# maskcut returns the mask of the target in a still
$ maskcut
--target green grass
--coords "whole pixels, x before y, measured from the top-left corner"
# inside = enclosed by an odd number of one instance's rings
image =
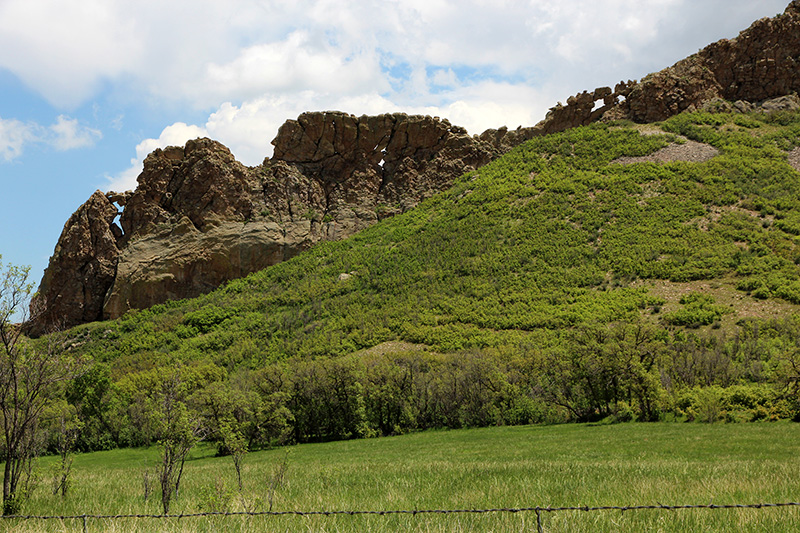
[[[800,425],[783,422],[744,424],[643,424],[526,426],[426,432],[397,437],[301,445],[247,455],[244,470],[244,500],[266,511],[270,477],[288,453],[288,467],[283,484],[274,491],[273,511],[441,509],[672,504],[742,504],[797,501],[800,497]],[[396,516],[245,517],[88,521],[88,531],[529,531],[536,529],[536,514],[520,513]],[[65,499],[49,494],[46,477],[23,510],[31,515],[160,513],[157,494],[147,503],[143,502],[142,470],[158,460],[157,448],[90,453],[75,457],[73,488]],[[800,525],[800,509],[720,510],[562,512],[543,515],[544,532],[590,531],[796,531]],[[235,480],[231,458],[214,456],[211,447],[200,447],[187,463],[180,495],[170,512],[191,513],[203,509],[203,492],[218,486],[234,492]],[[79,531],[83,524],[79,520],[63,523],[56,521],[0,522],[0,527],[16,531]],[[231,500],[228,510],[244,510],[238,495]],[[54,459],[44,458],[39,467],[45,472]]]

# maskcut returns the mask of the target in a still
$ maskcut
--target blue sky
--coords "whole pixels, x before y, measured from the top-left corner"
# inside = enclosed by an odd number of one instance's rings
[[[66,220],[95,191],[134,189],[142,159],[153,149],[205,135],[222,141],[244,164],[255,165],[271,154],[271,142],[280,124],[304,111],[334,109],[357,114],[401,111],[442,116],[476,134],[489,127],[531,125],[542,119],[548,108],[578,92],[643,76],[667,66],[720,38],[731,38],[759,18],[782,12],[789,0],[527,0],[358,0],[354,1],[204,0],[139,0],[0,0],[0,254],[4,263],[31,266],[31,278],[38,284]]]

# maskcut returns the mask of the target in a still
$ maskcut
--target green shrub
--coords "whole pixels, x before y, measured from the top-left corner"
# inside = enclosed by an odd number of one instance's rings
[[[693,292],[682,297],[679,302],[685,307],[664,315],[664,320],[669,324],[677,326],[696,327],[703,325],[710,325],[721,318],[728,310],[721,306],[715,304],[712,296],[696,292]]]
[[[211,304],[203,307],[195,311],[187,313],[184,317],[183,324],[201,333],[206,333],[233,315],[233,311],[229,309],[225,309],[215,305]]]

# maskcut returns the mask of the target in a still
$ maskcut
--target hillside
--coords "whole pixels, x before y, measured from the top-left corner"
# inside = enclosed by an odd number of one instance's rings
[[[104,318],[117,318],[128,310],[144,308],[169,300],[192,297],[209,292],[223,283],[293,257],[319,242],[345,238],[385,217],[414,207],[420,200],[449,187],[456,177],[495,158],[501,151],[490,142],[471,137],[462,129],[438,118],[400,114],[357,117],[341,112],[314,112],[286,122],[274,140],[275,156],[257,167],[247,167],[237,161],[226,147],[208,138],[190,141],[184,146],[156,150],[147,157],[135,191],[105,194],[97,190],[67,221],[43,278],[33,306],[43,309],[32,323],[34,334],[41,334],[55,324],[68,327]]]
[[[66,394],[87,419],[82,447],[144,444],[157,436],[148,414],[169,383],[179,381],[183,400],[209,420],[235,419],[254,446],[288,439],[298,441],[398,433],[415,429],[572,420],[669,418],[749,420],[796,417],[798,306],[800,302],[800,204],[800,115],[795,111],[684,114],[658,124],[600,123],[533,139],[492,163],[459,178],[452,188],[340,242],[329,242],[196,299],[164,303],[111,321],[82,325],[67,332],[62,344],[73,353],[94,356],[95,368]]]

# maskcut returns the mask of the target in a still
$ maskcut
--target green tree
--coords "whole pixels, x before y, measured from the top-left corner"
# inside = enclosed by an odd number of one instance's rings
[[[54,449],[59,457],[59,462],[52,467],[52,491],[55,496],[60,493],[62,497],[66,497],[72,482],[71,478],[74,447],[83,425],[79,419],[75,407],[63,400],[53,401],[43,414],[43,425],[49,429],[50,437],[50,449]]]
[[[112,446],[120,446],[119,425],[126,422],[125,417],[114,417],[114,402],[119,400],[113,397],[113,386],[108,365],[104,364],[93,364],[87,371],[70,382],[66,389],[66,400],[76,408],[78,417],[83,424],[82,430],[75,445],[83,451],[106,449]]]
[[[54,396],[59,383],[79,375],[84,365],[82,361],[55,349],[58,339],[55,333],[35,343],[24,336],[24,326],[29,316],[28,304],[33,287],[28,281],[29,268],[0,264],[0,367],[0,423],[3,432],[2,455],[4,461],[3,484],[3,514],[17,514],[21,505],[20,481],[37,452],[36,434],[42,413]]]
[[[172,498],[179,493],[181,479],[186,459],[190,450],[203,438],[203,432],[198,416],[188,408],[184,400],[186,393],[185,386],[181,379],[180,370],[177,370],[174,374],[163,381],[160,393],[151,403],[152,410],[150,414],[157,419],[158,423],[159,444],[163,450],[161,464],[159,470],[159,478],[162,491],[162,504],[164,515],[168,514]]]
[[[243,485],[241,473],[241,469],[243,460],[248,451],[246,440],[240,431],[227,424],[223,424],[221,428],[224,446],[231,455],[236,474],[239,491],[241,493],[243,489]]]

